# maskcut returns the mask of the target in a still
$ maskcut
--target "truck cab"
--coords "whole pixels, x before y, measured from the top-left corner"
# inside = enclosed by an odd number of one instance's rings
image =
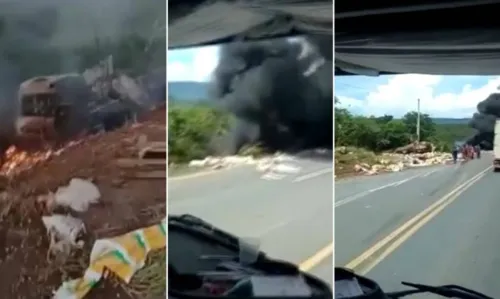
[[[80,74],[64,74],[64,75],[42,76],[29,79],[21,84],[18,93],[19,110],[15,122],[15,128],[17,137],[26,140],[37,142],[41,142],[54,141],[66,138],[85,127],[86,116],[88,109],[87,105],[90,97],[85,91],[89,90]]]
[[[19,112],[15,123],[16,133],[19,137],[31,139],[53,139],[55,134],[54,124],[60,98],[56,93],[53,80],[49,77],[37,77],[26,81],[21,84],[18,92]]]

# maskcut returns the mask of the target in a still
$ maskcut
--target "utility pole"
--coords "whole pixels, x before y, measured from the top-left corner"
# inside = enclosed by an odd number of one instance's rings
[[[417,99],[417,124],[416,126],[417,142],[420,142],[420,99]]]

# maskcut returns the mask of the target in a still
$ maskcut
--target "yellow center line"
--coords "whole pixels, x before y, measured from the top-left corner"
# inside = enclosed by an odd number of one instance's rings
[[[483,174],[471,182],[459,192],[457,193],[445,203],[424,217],[421,222],[412,227],[396,240],[385,249],[376,259],[370,262],[370,264],[363,268],[362,274],[366,274],[378,264],[398,248],[406,241],[412,237],[416,232],[431,220],[436,217],[439,213],[452,203],[464,192],[477,181],[483,177],[485,174],[484,172]]]
[[[483,176],[492,167],[490,166],[457,187],[420,213],[414,217],[363,253],[345,266],[346,268],[354,269],[371,258],[377,252],[388,245],[392,242],[395,242],[381,254],[375,261],[370,264],[368,271],[385,258],[389,254],[396,249],[405,240],[402,235],[405,231],[409,231],[404,236],[410,237],[417,230],[434,217],[443,209],[450,204],[464,191]],[[331,256],[333,256],[334,246],[332,242],[320,250],[310,257],[299,264],[299,268],[303,271],[309,271]],[[392,251],[388,251],[390,248]],[[413,232],[409,235],[407,234]]]
[[[405,241],[408,239],[417,231],[432,219],[438,215],[442,210],[453,202],[466,190],[485,175],[486,171],[490,170],[493,166],[490,166],[457,187],[430,206],[405,223],[380,241],[375,244],[359,256],[348,263],[345,267],[348,268],[353,269],[361,274],[365,274],[378,264],[401,245]],[[381,254],[374,258],[375,253],[379,252],[384,247],[386,248]],[[364,263],[369,263],[364,267],[359,267]]]
[[[330,243],[312,256],[307,259],[301,263],[299,265],[299,269],[303,271],[309,271],[318,265],[330,256],[333,256],[333,247],[334,249],[333,243]],[[333,263],[332,266],[333,268]]]

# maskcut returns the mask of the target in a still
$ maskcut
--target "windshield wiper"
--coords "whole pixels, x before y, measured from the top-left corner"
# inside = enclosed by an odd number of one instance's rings
[[[432,286],[421,284],[417,284],[406,282],[402,282],[403,285],[415,288],[417,290],[409,290],[389,293],[385,294],[390,298],[395,299],[404,297],[410,295],[420,293],[431,293],[450,298],[471,299],[493,299],[493,298],[473,290],[463,287],[455,285]]]

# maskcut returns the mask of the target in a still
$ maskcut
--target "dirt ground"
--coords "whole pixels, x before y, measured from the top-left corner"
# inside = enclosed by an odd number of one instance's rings
[[[145,135],[149,141],[166,141],[166,112],[164,107],[143,117],[142,122],[100,135],[88,137],[76,145],[18,175],[5,179],[4,190],[0,195],[0,271],[2,275],[0,282],[0,293],[5,299],[15,298],[38,299],[51,297],[64,279],[80,277],[88,264],[88,255],[95,239],[116,236],[135,229],[157,223],[166,216],[165,197],[166,199],[165,179],[139,179],[131,177],[138,169],[125,169],[116,165],[116,159],[137,157],[137,143],[141,135]],[[93,180],[101,192],[101,202],[78,216],[86,224],[85,249],[73,253],[70,259],[61,263],[47,260],[48,238],[40,217],[46,212],[37,202],[37,197],[66,184],[75,177]],[[105,282],[90,293],[87,298],[132,298],[120,284]]]

